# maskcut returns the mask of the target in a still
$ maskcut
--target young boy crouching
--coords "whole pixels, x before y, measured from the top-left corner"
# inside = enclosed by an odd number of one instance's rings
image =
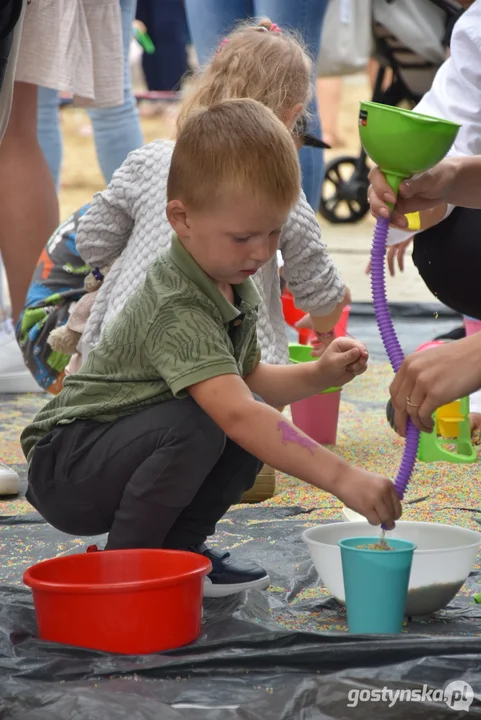
[[[200,111],[185,122],[176,143],[169,174],[167,215],[174,232],[171,246],[151,266],[144,284],[109,326],[79,372],[67,378],[61,393],[49,402],[22,434],[22,446],[30,467],[27,499],[55,528],[72,535],[108,534],[106,550],[143,547],[185,549],[206,555],[214,564],[205,589],[206,596],[218,596],[270,584],[267,572],[254,563],[238,562],[227,553],[209,549],[204,541],[215,532],[216,523],[253,483],[264,462],[337,496],[348,507],[366,516],[371,523],[392,525],[402,512],[391,481],[353,467],[311,440],[274,409],[347,382],[366,369],[367,353],[362,343],[344,337],[333,342],[318,361],[296,366],[271,366],[260,362],[256,336],[256,308],[261,300],[250,277],[276,253],[281,229],[300,193],[300,173],[296,149],[288,129],[266,107],[252,100],[231,100]]]

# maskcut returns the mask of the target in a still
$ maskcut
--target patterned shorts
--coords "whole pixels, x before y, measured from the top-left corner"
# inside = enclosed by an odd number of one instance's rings
[[[84,293],[84,280],[90,269],[82,260],[76,249],[76,236],[79,221],[88,208],[87,204],[72,215],[54,232],[40,256],[27,295],[26,303],[16,327],[16,334],[26,365],[40,386],[53,393],[60,390],[65,368],[70,360],[70,356],[54,351],[46,341],[51,331],[67,322],[72,303],[77,302]]]

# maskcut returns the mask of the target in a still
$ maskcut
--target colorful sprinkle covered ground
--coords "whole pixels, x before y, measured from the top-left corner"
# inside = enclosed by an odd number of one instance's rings
[[[367,374],[357,379],[343,391],[337,446],[334,450],[352,463],[393,478],[396,473],[403,451],[403,441],[395,435],[388,425],[385,416],[385,406],[392,373],[387,363],[372,366]],[[405,499],[403,519],[410,520],[442,522],[478,530],[481,523],[481,493],[478,464],[462,465],[444,463],[430,464],[418,463]],[[273,618],[286,628],[337,632],[346,630],[344,611],[333,601],[329,601],[325,588],[312,586],[300,591],[274,583],[269,592],[270,613]],[[342,505],[336,498],[318,491],[295,479],[279,474],[276,496],[257,506],[279,510],[296,507],[308,511],[302,519],[302,527],[308,527],[326,520],[341,520]],[[25,478],[25,466],[18,439],[20,431],[46,401],[46,396],[25,395],[21,396],[4,396],[0,414],[0,460],[15,467]],[[0,527],[0,555],[5,559],[1,574],[3,582],[20,584],[22,570],[29,561],[32,546],[42,542],[36,535],[37,525],[33,521],[27,541],[24,533],[17,543],[8,524]],[[245,544],[249,534],[255,537],[256,520],[250,520],[253,530],[238,536],[232,521],[246,506],[238,506],[219,524],[218,543],[231,548]],[[25,499],[0,500],[0,516],[7,517],[28,516],[32,509]],[[65,542],[58,543],[54,551],[59,555],[85,545],[85,539],[68,538]],[[287,594],[293,613],[275,612],[276,597]],[[473,595],[473,586],[461,589],[461,596]],[[312,612],[312,600],[318,601],[318,612]],[[301,607],[305,601],[310,601],[304,617]],[[262,522],[266,522],[265,513]]]

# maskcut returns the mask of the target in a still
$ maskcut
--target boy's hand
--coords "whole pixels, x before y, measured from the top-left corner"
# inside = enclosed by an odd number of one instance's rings
[[[402,507],[392,482],[388,479],[361,469],[350,466],[341,474],[335,489],[335,495],[343,502],[345,506],[365,517],[371,525],[378,525],[385,524],[388,529],[393,529],[396,520],[400,519],[402,512]]]
[[[334,340],[325,350],[320,358],[317,362],[315,372],[319,381],[319,385],[324,389],[341,386],[349,382],[356,376],[365,372],[367,368],[368,354],[367,348],[363,343],[351,338],[341,337]]]

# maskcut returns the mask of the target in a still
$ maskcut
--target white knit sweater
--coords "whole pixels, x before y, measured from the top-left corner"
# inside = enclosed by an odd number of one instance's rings
[[[115,261],[100,288],[79,347],[84,359],[91,348],[95,346],[105,325],[114,318],[145,278],[147,268],[160,251],[169,245],[173,233],[166,216],[166,185],[173,147],[173,142],[155,141],[131,153],[113,177],[109,187],[104,191],[96,194],[89,209],[80,222],[76,243],[78,251],[87,264],[93,267],[103,267]],[[284,276],[298,306],[307,312],[321,316],[329,314],[343,298],[345,287],[326,251],[320,236],[320,229],[313,212],[303,193],[281,233],[280,248],[284,262]],[[253,278],[264,301],[259,310],[258,336],[263,361],[282,365],[288,361],[288,345],[280,294],[280,283],[277,259],[275,255]]]

